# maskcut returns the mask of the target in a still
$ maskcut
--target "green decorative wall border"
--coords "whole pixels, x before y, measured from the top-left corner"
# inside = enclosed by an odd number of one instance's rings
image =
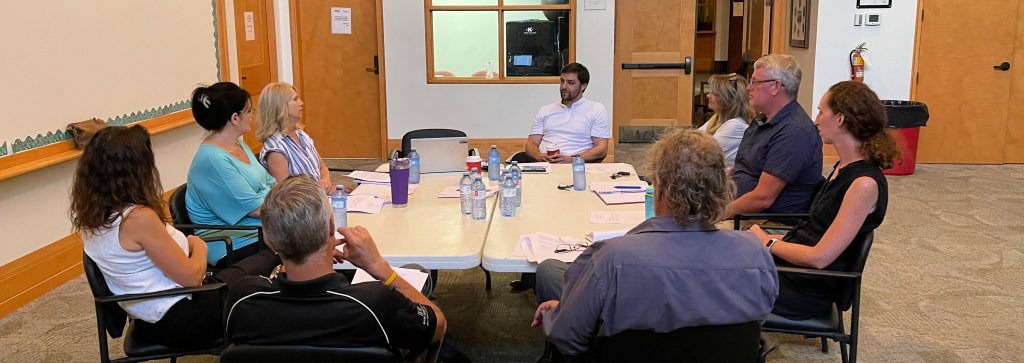
[[[191,108],[189,100],[184,100],[163,106],[146,110],[134,112],[107,119],[106,124],[113,126],[122,126],[162,116]],[[41,132],[34,137],[30,136],[20,139],[16,139],[12,142],[10,153],[16,153],[64,141],[73,139],[73,135],[69,131],[62,129],[47,132],[44,136]],[[220,49],[219,45],[220,39],[217,14],[217,0],[211,0],[213,24],[214,46],[214,52],[216,63],[217,80],[222,81]],[[0,157],[8,155],[7,141],[0,145]]]

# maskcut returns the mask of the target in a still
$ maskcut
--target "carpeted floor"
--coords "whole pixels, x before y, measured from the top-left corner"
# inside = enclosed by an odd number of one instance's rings
[[[985,166],[919,165],[915,176],[890,177],[890,213],[876,234],[876,240],[865,272],[859,354],[862,362],[1024,362],[1024,243],[1024,165]],[[476,362],[533,362],[541,354],[543,337],[527,325],[535,308],[532,293],[512,293],[506,285],[519,275],[493,273],[495,289],[484,291],[484,275],[480,269],[441,272],[435,295],[450,321],[449,330],[458,347]],[[95,318],[87,284],[82,276],[0,320],[0,362],[85,362],[98,360]],[[829,355],[819,352],[816,340],[772,334],[769,338],[779,343],[779,349],[768,357],[771,362],[839,362],[838,345],[832,343]],[[638,165],[648,144],[620,144],[616,151],[617,160]],[[181,362],[215,362],[215,357],[186,357]],[[121,353],[120,340],[109,343],[114,355]],[[338,172],[334,181],[347,183]]]

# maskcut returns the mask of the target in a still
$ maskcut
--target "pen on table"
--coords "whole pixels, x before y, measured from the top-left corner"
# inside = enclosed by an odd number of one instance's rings
[[[644,188],[640,186],[628,185],[620,185],[618,186],[614,186],[615,189],[636,189],[638,190]]]

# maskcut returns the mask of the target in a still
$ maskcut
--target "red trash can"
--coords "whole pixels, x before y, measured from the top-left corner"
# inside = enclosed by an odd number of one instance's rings
[[[902,154],[902,160],[896,160],[893,167],[882,172],[887,175],[910,175],[915,171],[920,127],[925,126],[929,116],[927,107],[924,103],[912,101],[883,100],[886,109],[890,134],[895,140]]]

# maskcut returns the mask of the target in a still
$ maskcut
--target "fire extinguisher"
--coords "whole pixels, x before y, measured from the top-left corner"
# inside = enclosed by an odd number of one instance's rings
[[[850,75],[852,81],[864,82],[865,54],[864,54],[867,48],[864,47],[866,43],[862,43],[852,50],[849,55],[850,70],[851,74]]]

